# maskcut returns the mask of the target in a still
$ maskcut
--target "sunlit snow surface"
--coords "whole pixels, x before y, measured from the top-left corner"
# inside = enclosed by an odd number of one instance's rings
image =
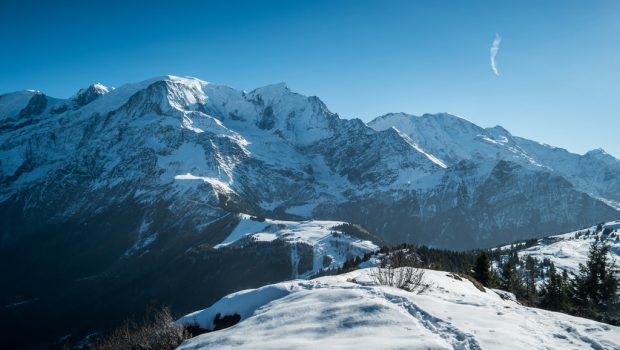
[[[601,240],[602,232],[600,232],[595,235],[582,235],[578,238],[575,238],[577,233],[582,233],[587,231],[596,232],[596,225],[588,228],[550,237],[549,239],[539,241],[537,245],[523,250],[519,252],[519,256],[528,255],[541,260],[547,258],[553,262],[556,267],[575,273],[579,273],[579,264],[585,264],[588,258],[589,249],[591,245],[597,237]],[[608,227],[616,231],[614,237],[610,237],[604,241],[610,246],[610,258],[616,261],[616,265],[620,264],[620,240],[616,240],[616,235],[620,234],[620,220],[603,224],[603,227]]]
[[[377,286],[371,282],[367,269],[342,275],[279,283],[257,289],[238,292],[225,297],[210,307],[183,317],[178,322],[188,324],[198,324],[202,327],[212,329],[215,314],[230,315],[236,313],[241,316],[241,322],[230,328],[202,335],[185,341],[178,349],[422,349],[620,349],[620,328],[559,313],[521,306],[516,302],[503,299],[492,290],[480,291],[467,280],[457,280],[440,271],[426,271],[426,282],[432,285],[430,289],[419,295],[391,287]]]

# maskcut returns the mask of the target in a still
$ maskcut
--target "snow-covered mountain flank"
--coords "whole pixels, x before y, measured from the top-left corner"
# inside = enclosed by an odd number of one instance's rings
[[[403,132],[415,142],[447,165],[452,166],[461,161],[487,162],[502,159],[536,170],[544,169],[568,179],[577,189],[603,201],[616,208],[620,208],[620,178],[618,174],[620,161],[601,149],[592,150],[584,155],[573,154],[563,149],[514,136],[500,126],[489,128],[482,128],[464,119],[449,114],[425,115],[419,117],[400,113],[379,116],[368,124],[377,130],[384,130],[393,127]]]
[[[522,306],[507,293],[484,288],[480,290],[469,281],[445,272],[427,270],[424,278],[432,287],[420,294],[374,283],[370,268],[337,276],[323,277],[309,281],[298,280],[265,286],[258,289],[241,291],[227,296],[208,308],[185,316],[177,322],[190,325],[196,324],[206,329],[213,329],[215,316],[240,315],[240,322],[232,327],[201,335],[184,342],[178,349],[315,349],[319,348],[340,349],[560,349],[616,349],[620,347],[620,328],[573,316]]]
[[[0,264],[15,267],[1,272],[0,300],[6,305],[21,305],[0,311],[20,320],[35,319],[42,313],[66,320],[85,310],[103,320],[136,311],[142,301],[157,299],[185,312],[242,288],[250,288],[341,266],[348,259],[359,257],[383,244],[406,242],[456,249],[483,247],[577,229],[589,224],[620,218],[620,161],[600,150],[578,155],[511,135],[500,127],[485,129],[447,113],[420,117],[391,113],[367,124],[357,119],[342,119],[317,98],[297,94],[281,83],[246,92],[188,77],[162,76],[112,89],[98,83],[80,90],[68,99],[53,98],[37,90],[0,94]],[[38,335],[57,335],[67,327],[53,321]],[[85,321],[75,333],[101,325]],[[180,288],[189,289],[182,297],[176,293]],[[26,333],[30,326],[24,320],[21,329]]]

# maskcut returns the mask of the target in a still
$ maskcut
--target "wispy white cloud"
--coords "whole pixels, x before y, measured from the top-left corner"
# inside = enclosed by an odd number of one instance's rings
[[[498,33],[495,33],[495,38],[490,49],[490,53],[491,67],[495,75],[499,76],[499,74],[496,63],[496,56],[499,50],[499,46],[501,42],[501,38]]]

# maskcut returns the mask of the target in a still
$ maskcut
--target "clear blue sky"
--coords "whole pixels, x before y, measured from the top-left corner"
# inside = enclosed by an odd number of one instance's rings
[[[466,118],[482,126],[502,125],[513,133],[581,153],[600,146],[620,158],[620,1],[319,1],[64,1],[0,0],[0,93],[35,87],[55,97],[68,97],[81,87],[99,81],[111,87],[164,74],[188,75],[246,90],[284,80],[294,91],[320,97],[331,110],[347,118],[358,117],[366,121],[384,113],[402,111],[417,114],[446,111]],[[496,32],[502,37],[497,63],[500,76],[494,75],[490,65],[489,51]]]

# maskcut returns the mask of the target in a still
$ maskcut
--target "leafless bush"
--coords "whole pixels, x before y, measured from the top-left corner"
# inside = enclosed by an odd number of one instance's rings
[[[417,262],[414,255],[403,252],[398,252],[386,258],[382,263],[382,267],[375,268],[369,273],[375,284],[396,287],[410,292],[414,292],[420,294],[430,287],[424,281],[425,270],[415,267]]]
[[[161,350],[175,349],[184,340],[190,337],[189,333],[183,326],[175,324],[169,309],[163,308],[144,320],[140,325],[133,322],[127,321],[121,326],[113,331],[106,337],[98,341],[92,348],[96,350]]]
[[[375,268],[371,271],[370,276],[376,284],[395,287],[411,292],[415,292],[419,294],[425,291],[430,286],[424,282],[424,278],[425,270],[408,266],[397,268],[390,266],[383,268]]]

